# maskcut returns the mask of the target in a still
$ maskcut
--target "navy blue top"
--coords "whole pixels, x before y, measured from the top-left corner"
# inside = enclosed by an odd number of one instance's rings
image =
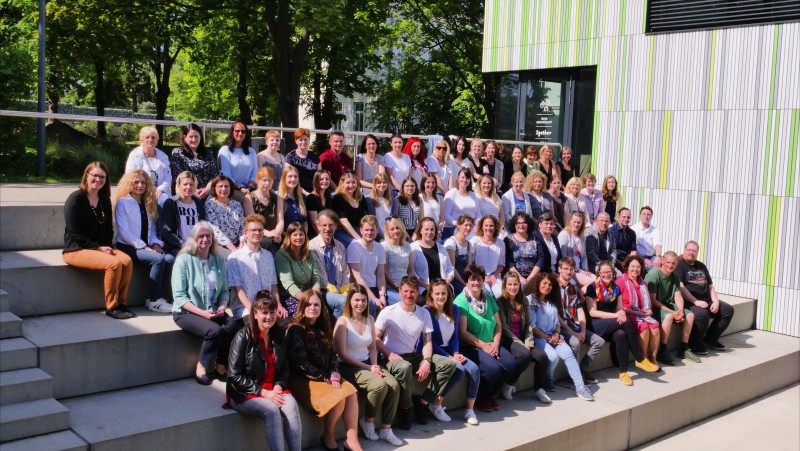
[[[459,352],[459,330],[460,310],[457,305],[453,305],[453,318],[455,327],[453,335],[448,343],[443,343],[440,325],[436,316],[436,310],[427,306],[423,307],[430,313],[433,327],[433,332],[431,338],[434,353],[440,355],[447,357]],[[421,353],[423,345],[421,336],[416,345],[416,351]]]

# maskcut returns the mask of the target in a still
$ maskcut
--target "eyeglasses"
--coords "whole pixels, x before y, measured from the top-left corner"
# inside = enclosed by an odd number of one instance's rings
[[[95,179],[101,180],[105,180],[107,178],[106,175],[90,173],[88,175]]]
[[[519,222],[514,225],[521,226],[527,226],[527,223],[525,222]]]
[[[234,132],[232,133],[237,134],[245,134],[246,132],[246,130],[242,129],[236,129],[232,131]]]

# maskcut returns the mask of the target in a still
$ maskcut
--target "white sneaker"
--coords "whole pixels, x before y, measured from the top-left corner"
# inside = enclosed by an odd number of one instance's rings
[[[428,408],[437,420],[443,422],[448,422],[452,420],[444,411],[443,407],[440,405],[436,405],[432,403],[428,403]]]
[[[399,446],[403,445],[402,440],[395,436],[391,428],[381,428],[379,434],[379,438],[395,446]]]
[[[540,402],[547,404],[551,403],[552,402],[546,392],[543,388],[539,388],[541,389],[536,390],[535,394]]]
[[[513,385],[512,385],[505,384],[501,390],[501,394],[504,399],[508,400],[512,400],[514,396],[511,396],[515,393],[516,389]]]
[[[465,418],[468,424],[473,425],[479,425],[479,422],[473,409],[467,409],[465,412]]]
[[[146,307],[151,311],[159,313],[172,313],[172,304],[171,304],[163,298],[160,298],[154,301],[148,300],[146,302]]]
[[[375,431],[375,427],[374,423],[367,423],[363,418],[359,419],[359,423],[364,433],[365,438],[372,441],[376,441],[379,440],[379,436]]]

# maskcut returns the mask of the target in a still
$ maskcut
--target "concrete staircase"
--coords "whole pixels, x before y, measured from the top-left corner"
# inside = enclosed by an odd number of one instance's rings
[[[59,200],[46,205],[24,205],[24,227],[15,225],[18,236],[9,239],[8,198],[25,200],[26,191],[3,185],[1,210],[0,285],[5,291],[0,298],[0,441],[5,449],[141,449],[152,447],[193,450],[265,449],[261,422],[222,408],[225,385],[217,381],[209,387],[199,386],[192,378],[200,340],[178,329],[169,315],[152,313],[141,307],[133,307],[140,317],[124,321],[111,320],[102,314],[102,275],[64,266],[59,248],[64,219],[55,213],[72,188],[48,191]],[[464,390],[455,389],[445,402],[454,421],[445,425],[432,420],[428,426],[416,426],[410,431],[395,431],[416,449],[449,448],[455,443],[470,449],[528,449],[550,447],[585,449],[623,449],[639,444],[800,380],[800,339],[752,330],[756,313],[756,300],[725,296],[737,312],[724,340],[731,351],[708,356],[702,364],[683,363],[656,376],[635,373],[635,387],[624,387],[618,381],[606,350],[594,363],[593,370],[602,380],[593,390],[598,401],[588,404],[575,397],[567,381],[560,382],[552,406],[542,406],[531,399],[532,368],[522,375],[514,401],[502,401],[503,409],[491,414],[478,413],[482,424],[476,428],[465,426],[457,409],[465,404]],[[321,421],[301,409],[305,446],[315,446],[321,432]],[[129,305],[142,306],[147,282],[145,271],[138,268],[131,287]],[[366,449],[389,449],[383,444],[361,440]],[[556,375],[566,375],[561,367]]]

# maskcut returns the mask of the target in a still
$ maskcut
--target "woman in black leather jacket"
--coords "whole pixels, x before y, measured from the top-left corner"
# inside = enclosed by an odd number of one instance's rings
[[[296,401],[287,389],[290,369],[286,351],[282,343],[283,333],[277,325],[277,304],[266,289],[257,293],[251,307],[248,326],[241,329],[232,341],[229,356],[229,364],[226,390],[229,404],[232,408],[244,414],[264,418],[266,440],[271,451],[300,450],[302,436],[300,419]]]

